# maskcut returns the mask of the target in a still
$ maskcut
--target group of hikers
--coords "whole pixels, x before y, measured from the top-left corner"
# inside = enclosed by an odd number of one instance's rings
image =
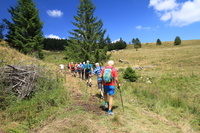
[[[112,115],[114,114],[112,110],[113,102],[113,97],[115,93],[115,86],[116,84],[118,88],[120,88],[120,84],[118,78],[118,73],[116,69],[114,67],[114,61],[111,60],[107,62],[107,66],[104,67],[99,64],[100,63],[95,63],[95,67],[93,69],[93,65],[92,65],[89,60],[85,61],[87,62],[75,63],[72,62],[68,64],[68,71],[70,72],[73,77],[78,77],[86,81],[87,86],[92,87],[92,78],[95,74],[97,77],[97,85],[101,95],[100,97],[104,99],[105,103],[104,104],[104,108],[107,109],[108,109],[108,115]]]

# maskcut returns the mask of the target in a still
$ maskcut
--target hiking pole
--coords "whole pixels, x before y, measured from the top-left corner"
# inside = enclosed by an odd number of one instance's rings
[[[124,108],[122,96],[121,92],[121,88],[119,87],[117,88],[120,90],[120,94],[121,100],[123,111],[124,113]]]

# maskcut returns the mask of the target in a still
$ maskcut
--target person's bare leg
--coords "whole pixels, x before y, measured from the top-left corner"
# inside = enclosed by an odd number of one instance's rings
[[[104,99],[105,103],[109,101],[108,100],[107,93],[104,93]]]
[[[110,95],[109,98],[109,106],[108,110],[112,110],[113,102],[113,95]]]

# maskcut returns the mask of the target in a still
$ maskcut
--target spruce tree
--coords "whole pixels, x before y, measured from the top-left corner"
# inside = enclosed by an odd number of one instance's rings
[[[5,28],[5,26],[2,22],[0,25],[0,39],[4,39],[4,35],[3,32]]]
[[[13,23],[5,19],[4,20],[4,21],[7,25],[8,30],[8,34],[6,36],[8,41],[10,45],[11,46],[17,49],[23,53],[26,54],[32,54],[37,53],[39,58],[43,58],[42,50],[43,46],[43,31],[42,33],[43,24],[40,20],[39,15],[39,11],[36,9],[35,4],[32,0],[18,0],[18,4],[13,7],[11,7],[8,10],[11,15]]]
[[[136,41],[133,37],[132,42],[132,44],[135,44],[135,40]]]
[[[104,26],[102,20],[97,20],[98,18],[93,16],[95,9],[95,7],[91,0],[80,0],[80,4],[78,7],[77,12],[77,16],[74,16],[75,22],[71,23],[77,27],[77,28],[72,31],[68,32],[73,36],[69,38],[68,46],[66,48],[66,52],[67,56],[70,60],[82,62],[83,61],[90,60],[90,62],[101,62],[107,60],[110,56],[111,55],[107,55],[106,39],[104,39],[104,35],[106,32],[106,30],[101,28]]]
[[[157,39],[156,45],[162,45],[162,43],[160,39]]]
[[[142,46],[140,41],[137,37],[135,40],[134,47],[136,50],[137,51],[139,47],[140,49]]]
[[[175,40],[174,41],[174,45],[180,45],[181,44],[181,40],[179,36],[176,36]]]

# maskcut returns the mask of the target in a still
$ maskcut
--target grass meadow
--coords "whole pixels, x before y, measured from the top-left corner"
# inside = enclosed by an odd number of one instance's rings
[[[96,77],[93,78],[94,88],[87,88],[84,81],[78,78],[71,77],[68,73],[67,76],[58,73],[58,65],[61,63],[66,65],[69,61],[65,59],[64,52],[53,52],[45,51],[45,59],[36,61],[40,65],[48,70],[44,75],[51,77],[51,81],[41,81],[41,85],[44,89],[28,101],[11,101],[11,105],[4,110],[0,110],[0,131],[12,133],[31,132],[44,133],[59,132],[63,133],[84,132],[91,133],[96,132],[103,133],[107,132],[148,133],[195,133],[200,131],[200,56],[200,40],[183,40],[181,45],[175,47],[172,42],[161,42],[164,44],[157,46],[153,43],[142,44],[142,47],[137,52],[132,45],[128,45],[127,49],[118,51],[112,53],[111,59],[115,61],[115,66],[119,71],[119,77],[121,85],[125,113],[123,112],[120,95],[120,91],[116,90],[114,102],[114,117],[109,117],[106,115],[96,115],[93,108],[97,108],[103,104],[103,100],[91,103],[91,94],[95,95],[99,93],[95,83]],[[0,59],[11,64],[15,64],[20,61],[35,60],[35,59],[28,56],[25,56],[10,48],[0,46]],[[129,82],[123,79],[123,72],[127,66],[134,68],[141,68],[135,70],[139,78],[136,82]],[[83,105],[88,105],[92,106],[91,111],[85,109]],[[124,60],[126,63],[119,62],[119,59]],[[48,89],[53,87],[57,89]],[[76,106],[80,104],[82,106]]]

